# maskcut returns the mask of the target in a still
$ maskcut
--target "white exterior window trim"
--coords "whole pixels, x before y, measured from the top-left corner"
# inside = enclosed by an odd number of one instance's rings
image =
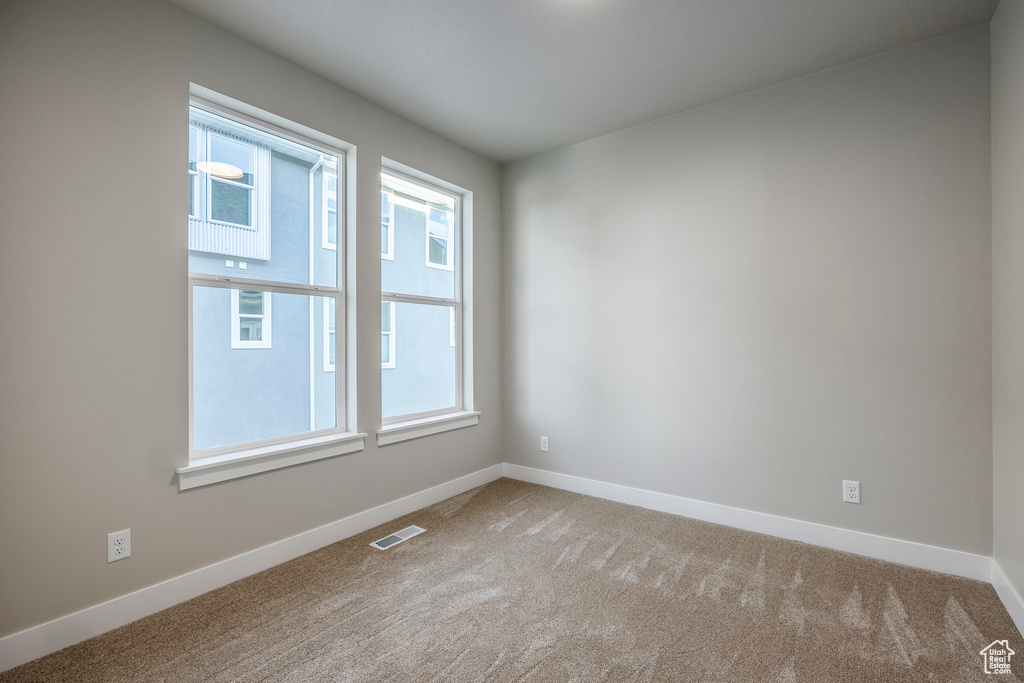
[[[336,363],[331,363],[330,354],[330,336],[334,333],[336,342],[336,349],[335,356],[337,361],[337,311],[335,318],[335,329],[330,328],[330,298],[323,298],[323,368],[324,372],[336,372]]]
[[[179,491],[363,450],[366,434],[358,432],[355,378],[356,343],[354,307],[350,301],[355,285],[354,267],[348,266],[347,255],[354,252],[355,235],[346,228],[355,221],[355,206],[346,199],[355,196],[356,148],[335,138],[192,84],[190,104],[335,157],[338,161],[338,211],[337,286],[327,286],[270,281],[189,272],[188,321],[189,446],[188,465],[176,469]],[[222,447],[198,450],[194,449],[193,293],[196,286],[251,290],[334,298],[336,303],[336,427]]]
[[[396,331],[395,327],[396,321],[396,303],[393,301],[382,301],[382,303],[388,306],[389,314],[389,329],[386,333],[383,328],[383,321],[382,319],[381,332],[382,336],[388,335],[388,362],[381,361],[381,369],[392,369],[396,368]]]
[[[262,296],[263,314],[240,314],[240,289],[231,289],[231,349],[272,349],[272,295],[268,292],[260,292]],[[241,340],[241,320],[243,318],[260,318],[262,322],[262,340]],[[243,290],[247,291],[259,291],[257,290]]]
[[[454,406],[428,411],[385,418],[377,432],[378,445],[383,446],[478,424],[480,412],[473,409],[474,398],[473,385],[472,287],[473,279],[472,247],[473,243],[473,196],[471,191],[386,158],[382,162],[382,173],[450,197],[455,201],[454,221],[448,258],[455,276],[455,298],[430,297],[382,291],[382,301],[442,306],[455,309],[458,399]],[[429,241],[429,219],[426,231]]]
[[[325,172],[320,175],[322,175],[322,200],[323,212],[321,224],[322,242],[321,241],[322,248],[330,250],[337,250],[337,242],[332,243],[329,238],[329,217],[332,212],[339,216],[340,205],[336,196],[336,208],[333,210],[328,207],[327,196],[329,185],[329,178],[334,177],[336,181],[337,194],[340,195],[341,184],[339,178],[333,174]],[[340,222],[336,221],[339,227],[340,229]]]
[[[386,251],[381,253],[381,259],[394,261],[395,211],[395,198],[394,194],[382,189],[381,194],[388,196],[389,200],[388,205],[389,209],[387,217],[388,225],[388,237]]]

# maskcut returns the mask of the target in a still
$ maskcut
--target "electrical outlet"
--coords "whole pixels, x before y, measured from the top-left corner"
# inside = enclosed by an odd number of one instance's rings
[[[540,450],[543,452],[549,452],[549,442],[547,436],[541,436],[540,441]]]
[[[861,504],[860,493],[860,482],[855,481],[843,480],[843,502],[857,504]]]
[[[131,529],[126,529],[121,531],[108,534],[107,539],[108,563],[125,559],[131,556]]]

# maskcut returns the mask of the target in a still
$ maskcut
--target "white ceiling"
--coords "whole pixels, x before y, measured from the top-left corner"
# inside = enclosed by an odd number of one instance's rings
[[[408,118],[497,161],[507,161],[560,147],[721,99],[950,32],[989,22],[999,0],[174,0],[181,5]]]

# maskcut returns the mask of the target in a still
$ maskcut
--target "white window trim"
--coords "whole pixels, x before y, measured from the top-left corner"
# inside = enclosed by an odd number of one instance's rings
[[[430,226],[430,210],[428,206],[425,216],[425,258],[426,266],[431,268],[448,271],[454,271],[455,255],[454,250],[455,234],[456,226],[449,226],[450,236],[446,239],[431,233]],[[430,256],[430,251],[431,239],[443,240],[447,243],[445,252],[447,261],[443,264],[438,264],[431,261]],[[459,222],[457,216],[455,222]]]
[[[272,349],[272,297],[270,292],[261,292],[263,296],[263,313],[241,315],[240,310],[240,289],[231,289],[231,349]],[[249,318],[261,318],[263,322],[263,330],[262,339],[257,341],[242,340],[240,334],[242,317]],[[248,291],[259,291],[257,290],[244,290]]]
[[[388,306],[390,322],[389,331],[384,333],[383,328],[383,319],[381,326],[381,335],[388,335],[389,362],[384,362],[382,359],[381,369],[392,369],[396,368],[396,305],[394,301],[381,301]]]
[[[395,216],[395,197],[392,193],[382,190],[381,194],[389,197],[388,230],[387,252],[381,252],[381,259],[394,261]]]
[[[382,173],[404,181],[425,186],[431,190],[455,199],[455,207],[449,260],[455,275],[455,298],[437,298],[382,291],[382,301],[386,301],[443,306],[455,309],[458,395],[455,406],[419,413],[383,418],[381,427],[377,431],[378,446],[390,444],[478,424],[480,412],[473,409],[474,396],[473,387],[472,293],[473,271],[472,255],[473,197],[472,192],[423,173],[402,164],[384,159],[382,163]],[[429,237],[429,226],[425,229]]]
[[[449,308],[450,314],[450,336],[449,334],[450,347],[455,347],[457,340],[457,317],[455,307]]]
[[[332,213],[338,214],[338,209],[331,210],[328,206],[327,196],[329,185],[328,178],[333,177],[337,179],[336,185],[339,197],[341,188],[340,181],[334,174],[325,172],[321,174],[322,176],[322,199],[321,203],[323,208],[321,224],[322,242],[322,248],[332,250],[337,250],[337,244],[330,242],[329,235],[329,214]],[[340,207],[336,198],[336,206]],[[336,222],[340,227],[340,222]]]
[[[177,469],[179,491],[312,461],[363,450],[366,434],[357,432],[357,402],[355,398],[354,354],[355,316],[347,301],[354,275],[347,266],[346,255],[353,252],[355,235],[348,232],[345,227],[354,220],[353,207],[346,203],[346,197],[354,192],[355,158],[346,153],[354,147],[336,139],[192,84],[190,104],[230,118],[293,142],[317,149],[338,159],[339,166],[337,287],[330,287],[190,273],[188,305],[189,465]],[[336,374],[336,427],[223,447],[198,450],[194,449],[193,290],[197,286],[333,297],[336,301],[336,353],[339,360]]]
[[[333,332],[337,341],[337,329],[330,329],[330,298],[323,298],[323,366],[324,372],[336,372],[336,365],[330,362],[330,336]],[[336,346],[336,358],[337,356],[337,344]],[[337,322],[337,314],[336,316],[336,324]]]

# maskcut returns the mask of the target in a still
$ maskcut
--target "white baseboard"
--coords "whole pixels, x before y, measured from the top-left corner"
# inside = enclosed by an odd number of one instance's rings
[[[903,540],[886,537],[722,505],[518,465],[504,463],[504,473],[507,477],[664,512],[798,541],[902,564],[989,582],[992,578],[992,561],[990,557]]]
[[[1024,599],[1011,583],[996,560],[993,557],[991,581],[997,593],[1011,617],[1019,632],[1024,636]]]
[[[0,672],[7,670],[113,629],[336,542],[502,477],[502,465],[499,464],[410,495],[168,580],[5,637],[0,640]]]

